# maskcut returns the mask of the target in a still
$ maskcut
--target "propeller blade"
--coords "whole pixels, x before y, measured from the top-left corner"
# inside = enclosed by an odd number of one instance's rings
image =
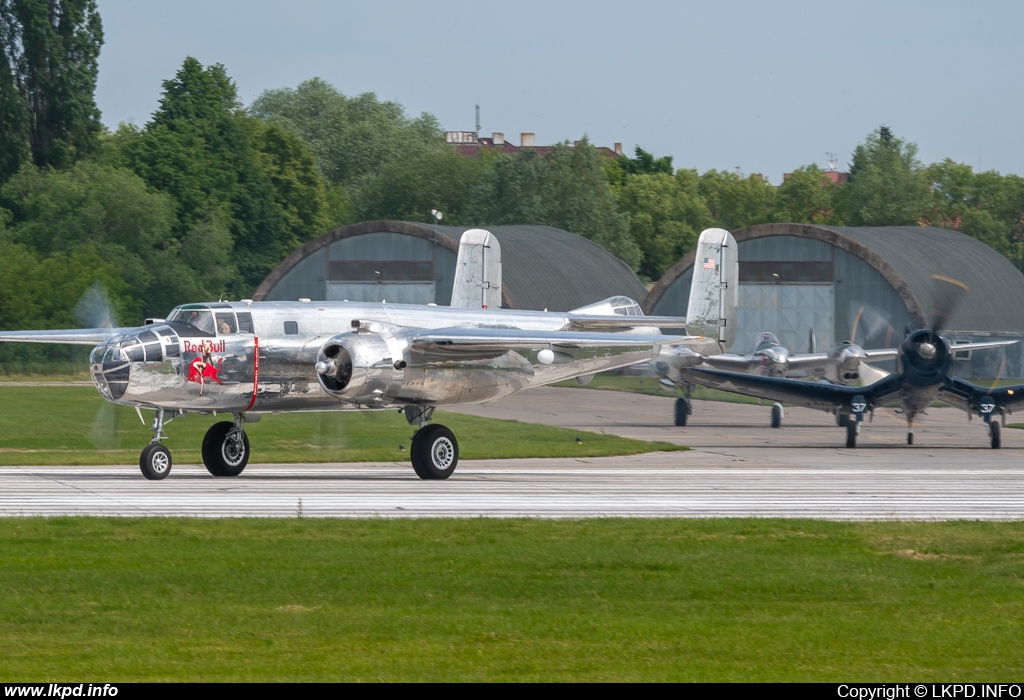
[[[862,385],[870,385],[884,378],[891,373],[878,368],[866,362],[861,362],[859,366],[858,372],[860,376]]]
[[[941,332],[947,325],[956,308],[970,289],[965,283],[949,277],[933,274],[930,278],[940,284],[933,286],[935,294],[931,311],[931,318],[930,327],[934,334]]]
[[[115,311],[105,287],[102,283],[97,281],[90,286],[75,305],[73,312],[76,318],[84,328],[106,328],[113,329],[118,327]]]

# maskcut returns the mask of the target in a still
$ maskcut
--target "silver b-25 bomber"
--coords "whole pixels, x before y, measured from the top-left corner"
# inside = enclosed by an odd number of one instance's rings
[[[650,361],[664,348],[685,344],[702,353],[721,352],[717,337],[661,335],[659,328],[685,328],[685,319],[645,316],[633,299],[615,297],[567,312],[501,310],[493,300],[500,299],[500,280],[484,283],[480,295],[457,293],[458,298],[476,298],[475,308],[328,301],[201,303],[178,306],[164,319],[135,328],[2,332],[0,341],[95,345],[90,356],[91,379],[107,401],[154,411],[153,438],[140,455],[140,470],[147,479],[165,479],[172,467],[171,453],[164,445],[166,424],[188,412],[233,414],[233,420],[214,423],[201,444],[204,464],[213,476],[236,476],[243,471],[251,454],[245,426],[267,412],[398,408],[417,429],[410,450],[413,469],[421,479],[447,479],[457,466],[459,450],[455,435],[443,425],[429,423],[436,406],[489,402],[523,389]],[[711,330],[723,324],[717,304],[707,318],[690,319]],[[458,293],[461,273],[468,269],[461,249],[455,284]]]

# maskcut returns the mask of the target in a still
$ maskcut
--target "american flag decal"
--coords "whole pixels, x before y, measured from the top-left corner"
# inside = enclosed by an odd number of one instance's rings
[[[703,269],[715,269],[715,258],[711,257],[704,257],[703,260]]]

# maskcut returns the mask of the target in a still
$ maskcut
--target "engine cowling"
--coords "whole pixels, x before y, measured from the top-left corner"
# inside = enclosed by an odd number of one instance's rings
[[[315,367],[320,384],[326,392],[340,399],[362,404],[382,404],[395,397],[403,381],[406,362],[394,338],[387,338],[377,333],[353,333],[339,334],[331,339],[320,349]]]
[[[903,372],[910,383],[923,385],[936,383],[948,374],[952,363],[952,355],[948,341],[932,330],[918,330],[906,337],[901,346],[898,361],[898,368]]]

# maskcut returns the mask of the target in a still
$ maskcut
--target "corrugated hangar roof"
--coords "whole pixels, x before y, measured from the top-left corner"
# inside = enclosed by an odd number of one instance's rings
[[[594,242],[564,230],[547,226],[507,225],[482,227],[494,234],[501,245],[503,269],[502,274],[504,306],[518,309],[566,311],[616,295],[626,295],[641,303],[647,293],[645,287],[627,265]],[[310,241],[290,255],[269,274],[254,294],[254,299],[262,299],[290,271],[315,252],[337,241],[373,233],[392,232],[433,241],[434,226],[429,224],[384,220],[357,223],[334,230]],[[457,252],[460,236],[472,226],[437,226],[438,244],[449,250]]]
[[[935,227],[822,227],[863,245],[880,258],[902,278],[919,305],[919,310],[908,307],[921,323],[926,325],[932,322],[935,311],[949,305],[950,283],[934,280],[933,274],[962,282],[969,288],[954,304],[952,314],[944,327],[960,330],[1024,331],[1024,276],[1003,256],[985,244],[957,231]]]
[[[931,278],[936,275],[959,281],[969,288],[953,305],[953,313],[944,326],[951,330],[995,332],[1024,332],[1024,276],[1003,256],[985,244],[957,231],[934,227],[837,227],[787,223],[755,225],[732,232],[738,243],[767,236],[794,236],[826,241],[859,257],[876,269],[896,289],[919,328],[932,323],[935,310],[948,306],[951,284]],[[692,251],[664,274],[645,301],[644,308],[649,312],[672,283],[694,264]]]

